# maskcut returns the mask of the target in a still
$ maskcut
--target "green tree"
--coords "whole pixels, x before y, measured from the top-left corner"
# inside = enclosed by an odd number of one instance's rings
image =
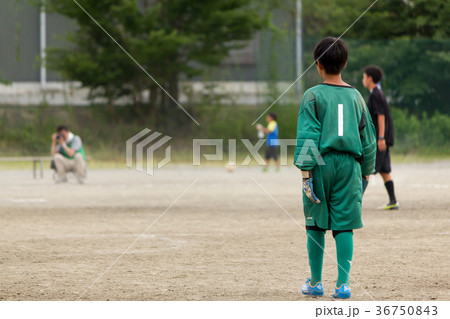
[[[349,63],[344,75],[351,78],[354,85],[360,85],[362,68],[368,64],[378,64],[384,69],[386,76],[382,86],[395,104],[419,114],[423,111],[431,112],[438,110],[445,113],[449,113],[450,92],[447,88],[450,78],[450,23],[450,0],[380,0],[348,30],[344,37],[350,49]],[[306,39],[308,50],[312,50],[313,43],[323,36],[339,36],[372,4],[374,0],[344,0],[340,1],[326,0],[315,1],[311,0],[304,0],[304,7],[305,33],[310,38]]]
[[[342,0],[338,1],[330,0],[303,0],[304,8],[305,31],[307,35],[341,35],[369,6],[373,5],[361,18],[361,19],[348,30],[345,37],[364,39],[393,39],[404,36],[440,39],[450,37],[450,26],[448,22],[450,18],[450,2],[446,0],[379,0],[375,4],[373,0]]]
[[[181,78],[191,78],[202,73],[206,67],[218,65],[229,54],[230,50],[242,47],[256,32],[269,24],[269,18],[253,0],[233,0],[227,1],[205,0],[198,1],[182,0],[78,0],[79,4],[122,46],[153,76],[156,81],[177,100],[179,96],[179,82]],[[48,64],[50,68],[57,70],[65,79],[80,81],[83,86],[90,89],[91,97],[104,96],[111,107],[120,97],[131,97],[139,114],[156,114],[169,108],[173,103],[157,84],[148,77],[91,19],[86,13],[71,0],[45,0],[48,10],[62,14],[74,20],[78,27],[76,32],[67,38],[74,45],[72,49],[61,49],[53,48],[49,50]],[[144,95],[145,90],[151,93]]]

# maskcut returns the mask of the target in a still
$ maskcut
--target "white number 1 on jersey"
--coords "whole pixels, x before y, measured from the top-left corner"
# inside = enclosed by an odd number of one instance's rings
[[[343,104],[338,104],[338,136],[343,136]]]

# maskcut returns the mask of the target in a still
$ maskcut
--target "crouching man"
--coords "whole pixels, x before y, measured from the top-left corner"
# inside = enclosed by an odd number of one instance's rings
[[[80,185],[84,182],[86,171],[86,164],[84,151],[81,138],[71,132],[67,126],[62,125],[57,127],[56,133],[52,135],[51,153],[53,158],[52,168],[56,169],[57,176],[56,183],[62,183],[67,182],[67,173],[72,171]]]

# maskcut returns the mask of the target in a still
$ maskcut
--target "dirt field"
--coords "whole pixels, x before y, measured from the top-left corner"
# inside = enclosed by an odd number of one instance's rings
[[[306,251],[306,234],[288,215],[286,211],[303,227],[304,223],[300,195],[300,173],[293,167],[285,168],[279,173],[262,173],[258,167],[239,168],[233,173],[227,173],[224,168],[196,168],[179,166],[164,168],[152,177],[132,170],[91,170],[86,184],[54,185],[48,170],[44,180],[33,180],[30,171],[0,171],[0,300],[75,300],[81,296],[81,300],[306,300],[298,292],[309,273]],[[352,300],[450,300],[450,188],[450,162],[441,162],[436,164],[394,165],[394,175],[401,211],[386,212],[375,209],[388,201],[380,176],[373,178],[364,199],[364,228],[355,232],[355,250],[351,274]],[[333,260],[325,254],[324,269],[325,300],[331,299],[338,268]],[[326,235],[326,251],[335,259],[335,247],[331,234]],[[167,210],[163,216],[124,254],[125,250]],[[261,188],[258,183],[287,211],[281,209]],[[183,196],[169,209],[170,205],[184,192]],[[118,262],[108,268],[120,255]]]

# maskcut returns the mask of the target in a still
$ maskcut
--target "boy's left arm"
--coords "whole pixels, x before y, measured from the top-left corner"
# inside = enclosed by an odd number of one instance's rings
[[[297,129],[296,146],[294,156],[294,163],[299,169],[308,171],[313,169],[317,164],[317,157],[319,154],[319,145],[321,134],[321,124],[317,118],[317,110],[315,100],[312,100],[301,104],[298,119]],[[305,101],[306,97],[302,100]]]
[[[319,205],[320,201],[313,191],[313,177],[312,170],[317,164],[317,159],[320,154],[319,149],[319,145],[321,133],[321,124],[317,117],[317,108],[314,100],[312,100],[305,102],[306,98],[304,97],[299,113],[297,129],[297,138],[294,156],[294,163],[298,168],[302,170],[303,186],[303,191],[308,198],[315,203]]]
[[[385,130],[385,115],[383,114],[378,114],[377,116],[378,120],[379,132],[379,136],[377,136],[378,141],[377,144],[379,150],[381,151],[385,151],[386,149]]]

